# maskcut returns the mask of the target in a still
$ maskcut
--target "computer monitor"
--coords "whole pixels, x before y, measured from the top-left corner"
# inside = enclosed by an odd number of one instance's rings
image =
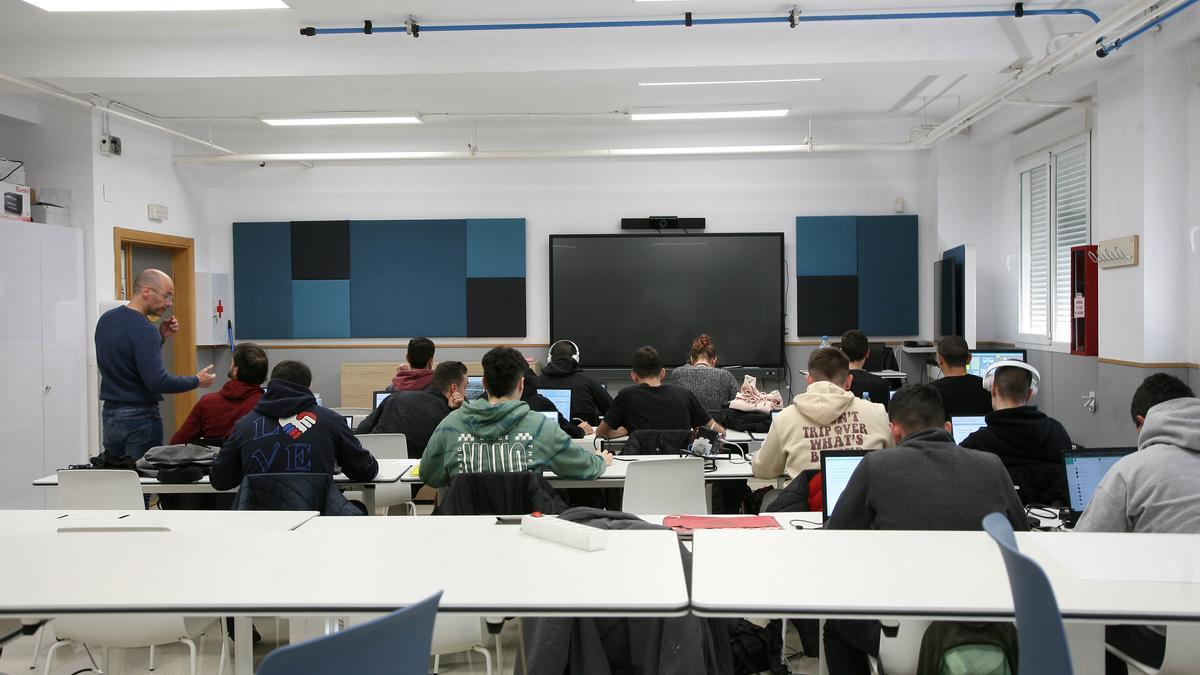
[[[571,395],[572,393],[570,389],[539,389],[538,392],[553,403],[558,411],[565,418],[571,420]]]
[[[899,389],[891,389],[889,392],[889,401],[893,399],[894,399],[895,396],[898,390]]]
[[[1064,457],[1071,512],[1082,513],[1090,502],[1097,486],[1112,466],[1123,457],[1134,452],[1136,448],[1129,447],[1125,448],[1107,448],[1083,450],[1065,453]]]
[[[823,481],[823,518],[828,520],[840,497],[859,463],[868,451],[864,450],[838,450],[821,452],[821,466]]]
[[[972,357],[967,366],[967,373],[982,377],[986,371],[988,367],[997,361],[1006,360],[1012,360],[1027,361],[1027,354],[1025,350],[1009,350],[981,351],[971,350]]]
[[[468,400],[474,400],[487,397],[484,389],[482,376],[468,376],[468,385],[465,398]]]
[[[559,413],[556,411],[539,411],[539,414],[544,415],[549,421],[557,423]]]
[[[354,425],[353,421],[354,419],[352,415],[345,415],[344,418],[349,428],[353,429]]]
[[[379,407],[388,396],[396,392],[388,391],[376,391],[373,395],[373,403],[372,410]]]
[[[951,418],[952,432],[955,444],[960,444],[970,435],[979,429],[986,426],[986,420],[985,416],[956,416]]]

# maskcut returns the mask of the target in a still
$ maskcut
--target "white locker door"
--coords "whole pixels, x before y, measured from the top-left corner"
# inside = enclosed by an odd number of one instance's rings
[[[87,386],[86,367],[86,317],[84,295],[83,231],[67,227],[43,226],[41,241],[42,332],[44,456],[41,475],[46,475],[66,466],[85,462],[88,457],[86,407]],[[45,507],[55,507],[57,501],[52,491],[45,491]]]
[[[33,488],[32,481],[45,474],[43,461],[42,308],[39,287],[41,280],[41,261],[40,226],[26,223],[4,222],[4,245],[0,247],[0,326],[0,432],[0,454],[4,467],[0,472],[0,508],[43,508],[45,503],[44,488]]]

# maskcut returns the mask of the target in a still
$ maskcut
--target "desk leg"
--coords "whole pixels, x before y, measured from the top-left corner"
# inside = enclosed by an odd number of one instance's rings
[[[234,618],[234,675],[253,675],[253,652],[252,621],[250,617],[239,616]]]
[[[1103,673],[1105,666],[1104,623],[1063,622],[1073,667],[1074,673]]]
[[[376,505],[375,484],[364,484],[362,488],[363,503],[367,510],[367,515],[376,515]]]

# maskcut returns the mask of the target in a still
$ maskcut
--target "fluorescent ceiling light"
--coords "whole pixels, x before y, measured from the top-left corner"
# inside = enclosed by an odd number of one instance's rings
[[[49,12],[150,12],[183,11],[246,10],[261,9],[289,9],[283,0],[26,0],[24,1]]]
[[[789,111],[788,109],[767,109],[763,110],[716,111],[704,112],[638,113],[630,113],[631,119],[635,121],[690,120],[756,118],[781,117],[786,116]]]
[[[383,125],[406,124],[418,124],[422,122],[417,116],[393,116],[389,117],[339,117],[315,118],[265,119],[261,121],[272,126],[334,126],[357,125]]]
[[[712,85],[762,84],[773,83],[818,82],[823,80],[819,77],[805,77],[803,78],[767,79],[743,80],[707,81],[687,81],[665,82],[642,82],[637,86],[646,87],[687,86]]]

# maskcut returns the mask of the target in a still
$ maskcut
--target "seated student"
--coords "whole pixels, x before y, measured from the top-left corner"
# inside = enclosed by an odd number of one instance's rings
[[[937,341],[937,364],[942,373],[942,377],[932,383],[942,396],[948,419],[959,416],[981,416],[993,412],[991,394],[984,388],[982,378],[967,373],[967,367],[972,357],[971,353],[965,340],[958,336],[946,336]]]
[[[1033,366],[1020,361],[998,361],[988,368],[982,382],[990,384],[993,412],[985,416],[987,426],[976,431],[962,441],[961,446],[993,453],[1001,458],[1013,479],[1023,504],[1061,504],[1068,498],[1063,454],[1072,448],[1071,440],[1062,424],[1041,412],[1031,403],[1041,376]]]
[[[537,380],[537,387],[544,389],[569,389],[571,393],[571,418],[582,420],[593,426],[599,423],[600,419],[612,406],[613,400],[609,393],[596,380],[585,374],[580,366],[578,347],[570,340],[559,340],[552,345],[548,354],[549,360]]]
[[[893,443],[888,424],[887,412],[882,404],[858,399],[849,390],[853,382],[847,357],[837,348],[819,348],[812,353],[808,361],[807,391],[795,396],[791,404],[778,413],[761,447],[752,461],[752,471],[756,478],[776,479],[785,471],[792,479],[807,469],[820,469],[820,455],[823,450],[850,449],[874,449],[890,447]]]
[[[660,356],[653,347],[643,346],[634,352],[631,376],[634,386],[625,388],[618,393],[613,405],[596,430],[596,436],[606,438],[625,436],[639,430],[681,430],[707,426],[721,433],[725,431],[705,410],[695,394],[681,387],[663,383],[665,372]]]
[[[1119,460],[1101,480],[1075,530],[1094,532],[1143,532],[1200,534],[1200,401],[1182,381],[1163,372],[1147,377],[1133,395],[1130,414],[1139,433],[1138,451]],[[1106,642],[1151,667],[1161,667],[1165,652],[1165,639],[1158,630],[1143,626],[1107,626]],[[1128,669],[1120,659],[1106,653],[1106,673],[1125,673]]]
[[[443,419],[464,402],[468,382],[466,366],[462,362],[448,361],[437,364],[429,387],[415,391],[399,391],[388,396],[358,427],[357,433],[405,433],[410,459],[420,459],[433,432]]]
[[[378,462],[360,444],[340,414],[317,405],[310,389],[312,373],[303,362],[288,360],[277,364],[272,371],[267,390],[251,412],[237,422],[214,461],[211,470],[211,485],[218,490],[237,488],[248,474],[295,472],[336,474],[338,466],[350,480],[369,481],[378,474]]]
[[[1003,464],[992,454],[960,448],[953,441],[937,389],[929,385],[906,385],[896,393],[889,410],[891,436],[897,444],[895,449],[867,454],[852,475],[824,528],[837,530],[980,530],[983,517],[995,511],[1005,514],[1015,530],[1029,530],[1028,521]],[[868,673],[867,655],[879,655],[880,625],[878,621],[827,620],[824,635],[826,665],[831,675]]]
[[[560,428],[572,438],[582,438],[593,431],[592,427],[584,420],[569,421],[564,417],[551,400],[538,393],[537,380],[537,375],[527,366],[524,376],[524,387],[521,399],[529,406],[530,410],[540,413],[554,412]]]
[[[229,435],[235,422],[251,411],[263,393],[261,385],[265,381],[268,368],[268,360],[264,350],[254,343],[241,343],[235,349],[228,375],[229,379],[218,392],[209,393],[200,398],[193,407],[184,423],[171,437],[170,444],[178,444],[192,442],[204,439],[223,440]]]
[[[857,329],[843,333],[839,347],[849,361],[850,374],[852,378],[850,390],[856,397],[863,398],[864,392],[868,395],[870,401],[883,404],[887,408],[889,401],[891,388],[885,379],[862,369],[870,353],[870,346],[866,335]]]
[[[708,335],[702,334],[693,341],[688,364],[673,369],[666,379],[667,383],[682,387],[694,393],[706,411],[717,411],[738,395],[739,385],[732,373],[717,367],[717,352]]]
[[[484,388],[488,399],[468,401],[447,416],[434,431],[421,460],[419,472],[423,481],[432,487],[444,487],[459,473],[538,471],[549,469],[563,478],[586,480],[598,478],[613,459],[607,451],[597,454],[576,445],[559,426],[521,401],[527,364],[523,356],[513,348],[499,347],[488,351],[482,359]]]
[[[399,366],[392,380],[392,384],[387,387],[386,391],[418,391],[429,386],[433,376],[433,359],[436,347],[432,341],[424,337],[411,338],[405,355],[406,363]]]

